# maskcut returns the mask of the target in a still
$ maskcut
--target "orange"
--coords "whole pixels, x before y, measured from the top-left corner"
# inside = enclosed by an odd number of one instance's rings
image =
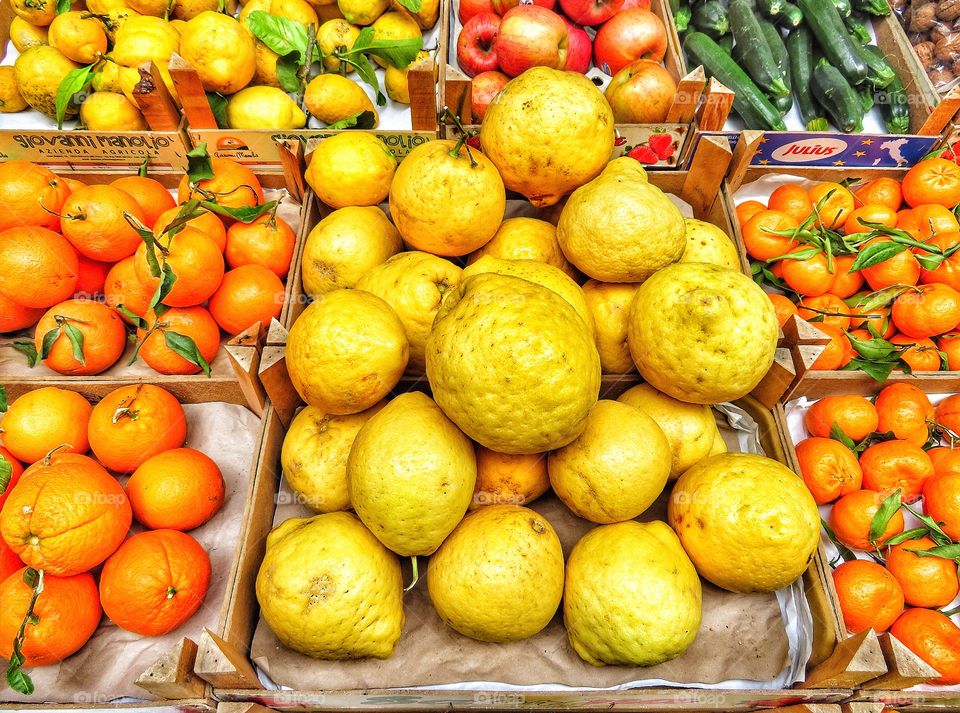
[[[935,341],[939,350],[945,354],[947,359],[947,369],[951,371],[956,371],[960,370],[960,334],[954,333],[944,335]]]
[[[541,453],[529,454],[506,454],[494,451],[478,445],[476,449],[477,467],[477,476],[473,499],[469,506],[471,510],[487,505],[504,504],[524,505],[543,495],[550,487],[545,454]]]
[[[16,227],[0,232],[0,292],[10,300],[24,307],[37,308],[47,308],[70,297],[77,289],[79,266],[76,250],[61,235],[40,227]]]
[[[184,229],[192,229],[204,234],[216,243],[221,252],[225,249],[227,241],[227,231],[221,219],[215,214],[204,210],[200,215],[189,220],[185,225]],[[159,216],[154,227],[154,233],[158,238],[163,232],[178,215],[182,207],[177,206],[166,211]]]
[[[169,449],[181,447],[185,441],[187,426],[182,406],[172,394],[159,386],[140,383],[116,389],[105,396],[94,408],[90,416],[88,431],[91,448],[100,462],[110,470],[122,473],[132,473],[152,456]]]
[[[914,608],[906,611],[899,617],[890,630],[892,635],[939,673],[939,677],[932,680],[931,683],[950,685],[960,683],[960,628],[942,613],[928,609]]]
[[[65,183],[70,192],[76,191],[83,187],[87,185],[86,183],[77,179],[66,176],[57,176],[61,181]]]
[[[211,567],[209,557],[199,543],[187,534],[173,530],[159,530],[140,533],[128,539],[104,565],[100,582],[100,595],[104,612],[120,628],[145,636],[159,636],[175,630],[187,621],[202,605],[210,583]]]
[[[960,434],[960,394],[954,394],[941,401],[934,409],[933,418],[940,424],[951,430],[956,434]]]
[[[937,446],[926,451],[934,467],[935,476],[947,473],[956,472],[960,472],[960,448],[942,447]]]
[[[845,625],[849,633],[853,634],[871,628],[878,632],[883,632],[889,629],[904,610],[904,593],[898,580],[880,565],[874,562],[858,559],[842,563],[833,572],[833,578]]]
[[[767,209],[767,207],[759,201],[753,200],[749,200],[741,203],[736,206],[736,213],[739,226],[742,228],[749,219],[759,212]]]
[[[159,216],[166,211],[176,207],[176,201],[168,190],[157,180],[140,176],[125,176],[113,181],[110,185],[127,193],[137,202],[143,213],[143,223],[149,228],[153,228]]]
[[[36,226],[58,230],[60,225],[58,214],[70,192],[69,188],[63,180],[45,168],[27,161],[17,160],[0,162],[0,204],[4,208],[0,215],[0,232],[13,227]]]
[[[833,281],[829,290],[830,293],[842,299],[853,296],[860,290],[864,282],[864,278],[859,270],[853,272],[849,271],[857,257],[853,255],[834,256],[834,264]]]
[[[874,490],[886,496],[900,489],[903,501],[912,502],[919,498],[926,480],[934,475],[934,467],[929,457],[919,446],[903,441],[891,440],[873,444],[860,455],[860,464],[863,475],[863,487],[868,490]]]
[[[878,290],[895,285],[916,285],[919,280],[921,267],[914,254],[909,250],[905,250],[881,262],[860,271],[872,290]],[[878,237],[866,243],[864,247],[882,243],[893,242],[887,238]]]
[[[869,180],[854,191],[854,198],[857,206],[872,204],[883,205],[895,211],[899,210],[902,204],[902,193],[900,184],[896,179],[886,177]]]
[[[838,183],[832,182],[825,182],[813,186],[808,192],[819,215],[818,225],[837,230],[843,226],[855,207],[852,193],[846,188]]]
[[[8,495],[16,485],[20,478],[24,470],[22,463],[17,459],[4,447],[0,445],[0,460],[4,461],[10,465],[11,470],[9,479],[5,485],[0,484],[0,507],[1,509]]]
[[[78,254],[78,282],[73,296],[89,299],[93,299],[103,294],[105,279],[111,267],[110,263],[95,261]]]
[[[265,215],[250,223],[235,222],[228,230],[225,256],[228,264],[234,268],[244,265],[253,264],[261,265],[269,269],[281,279],[285,279],[289,270],[296,242],[296,236],[289,224],[275,216]]]
[[[104,291],[105,303],[115,309],[122,306],[139,317],[144,317],[148,311],[152,293],[142,285],[136,276],[134,257],[129,257],[116,263],[110,270],[105,281]],[[122,314],[124,321],[129,321]]]
[[[928,550],[936,545],[930,537],[925,537],[908,540],[889,548],[886,557],[886,567],[896,578],[903,590],[906,602],[912,606],[931,608],[939,608],[947,605],[955,598],[960,590],[960,581],[956,562],[938,557],[920,557],[909,550]]]
[[[25,666],[30,667],[53,665],[69,657],[85,645],[96,631],[102,615],[97,586],[91,574],[85,573],[64,577],[45,573],[43,590],[34,605],[33,616],[25,628],[22,649]],[[9,658],[12,654],[12,645],[29,607],[34,590],[23,581],[25,567],[0,583],[0,657]]]
[[[217,245],[209,238],[197,231],[186,229],[160,243],[167,252],[165,258],[157,251],[158,261],[167,263],[177,277],[163,304],[175,307],[188,307],[203,303],[216,291],[223,277],[224,269],[223,257]],[[134,267],[138,279],[146,291],[153,295],[160,283],[160,278],[152,275],[145,244],[141,244],[136,253]]]
[[[798,310],[796,306],[790,299],[783,295],[778,293],[768,293],[769,300],[773,303],[779,325],[782,328],[793,315],[798,314]]]
[[[910,366],[913,372],[924,371],[939,371],[941,367],[941,359],[935,343],[930,338],[916,338],[898,334],[889,338],[890,342],[897,345],[912,345],[899,356]]]
[[[941,283],[949,286],[956,290],[960,290],[960,254],[954,254],[944,260],[933,271],[921,267],[920,283]],[[960,242],[960,232],[946,232],[931,237],[926,243],[944,250],[951,248]]]
[[[90,403],[80,393],[55,387],[43,387],[23,394],[11,404],[2,421],[3,435],[3,444],[14,457],[26,463],[33,463],[43,458],[50,451],[63,445],[68,452],[85,453],[89,449],[87,426],[92,410]]]
[[[934,408],[925,393],[913,384],[897,383],[886,386],[881,390],[875,401],[878,417],[877,430],[882,433],[892,432],[897,439],[905,440],[918,446],[925,444],[929,436],[927,421],[934,417]]]
[[[25,307],[11,300],[0,292],[0,333],[6,333],[19,331],[35,324],[44,313],[44,308]]]
[[[870,526],[874,516],[885,499],[884,495],[875,491],[863,489],[851,492],[837,500],[830,512],[829,519],[830,526],[839,541],[852,549],[861,550],[873,550],[869,537]],[[904,530],[904,521],[902,513],[899,509],[889,521],[877,544],[881,544]]]
[[[279,317],[284,301],[284,287],[279,277],[267,268],[257,264],[249,264],[233,269],[226,273],[220,286],[210,299],[208,306],[210,313],[222,329],[229,334],[239,334],[258,322],[261,329],[266,329],[272,319]]]
[[[923,491],[924,503],[924,509],[927,514],[940,524],[941,528],[955,541],[960,541],[960,470],[949,472],[939,472],[925,482]]]
[[[822,370],[829,371],[841,369],[849,363],[856,355],[848,339],[842,330],[832,325],[817,323],[815,326],[830,337],[830,341],[810,367],[811,370]]]
[[[96,464],[60,462],[43,469],[42,475],[23,478],[9,497],[0,517],[0,535],[27,565],[58,576],[70,576],[84,572],[100,564],[115,551],[126,536],[132,521],[131,507],[119,482]]]
[[[223,206],[232,207],[254,206],[264,203],[264,195],[259,181],[250,169],[231,159],[213,157],[211,160],[214,177],[191,184],[189,178],[185,174],[178,185],[178,203],[184,203],[193,198],[213,201]],[[226,219],[228,223],[233,221]]]
[[[193,374],[202,370],[201,366],[191,362],[175,352],[169,345],[168,341],[188,336],[193,342],[203,359],[209,364],[217,354],[220,344],[220,333],[218,325],[206,308],[196,306],[190,307],[169,309],[158,318],[151,312],[146,317],[147,329],[138,329],[137,338],[141,344],[139,355],[147,365],[162,374]]]
[[[830,438],[813,437],[802,441],[795,447],[802,477],[818,504],[829,503],[850,492],[857,490],[861,487],[862,475],[860,466],[854,453],[840,442]]]
[[[826,438],[830,437],[832,427],[835,423],[843,433],[855,442],[860,442],[878,428],[878,414],[874,404],[861,396],[853,395],[841,395],[822,398],[812,405],[804,416],[804,424],[808,433],[812,436]]]
[[[43,459],[37,461],[24,470],[22,477],[24,478],[32,476],[55,464],[77,464],[94,465],[98,467],[102,467],[98,462],[89,456],[76,453],[68,452],[62,449],[55,449],[47,453]]]
[[[800,223],[806,220],[813,211],[813,204],[807,190],[796,184],[786,184],[778,187],[771,194],[768,200],[768,208],[772,210],[778,210],[788,214]]]
[[[795,230],[799,224],[793,217],[781,211],[763,210],[752,216],[743,226],[742,232],[745,248],[750,256],[759,260],[768,260],[788,253],[798,244],[789,237],[772,234],[770,231]]]
[[[913,209],[904,209],[897,212],[898,219],[896,227],[906,232],[916,239],[919,239],[919,221]]]
[[[884,338],[889,338],[895,334],[896,330],[890,319],[890,307],[882,307],[868,308],[863,305],[870,296],[867,292],[862,295],[855,295],[846,300],[849,306],[849,313],[862,316],[851,318],[851,327],[866,329],[868,324]]]
[[[850,329],[850,317],[840,315],[850,314],[849,308],[843,300],[832,294],[827,293],[816,297],[805,297],[797,304],[800,317],[808,321],[820,319],[819,323],[814,321],[817,326],[830,325],[842,330]]]
[[[145,218],[143,210],[132,196],[118,188],[105,185],[94,185],[82,188],[69,196],[62,208],[63,217],[61,221],[63,236],[82,254],[94,260],[115,262],[133,254],[143,240],[125,218],[123,214],[130,214],[142,223]]]
[[[818,296],[828,292],[833,283],[834,275],[829,271],[827,258],[822,252],[808,258],[802,259],[786,259],[782,261],[783,279],[789,287],[799,294],[807,296]]]
[[[895,211],[885,206],[879,205],[865,205],[852,211],[844,224],[844,234],[866,233],[871,231],[870,227],[864,224],[865,222],[881,224],[891,228],[897,225],[897,215]]]
[[[138,468],[128,482],[126,487],[135,518],[146,527],[152,529],[171,529],[185,531],[198,527],[213,517],[223,504],[225,487],[221,471],[215,462],[203,453],[189,448],[179,448],[166,451],[153,456]]]
[[[960,229],[960,225],[950,209],[936,204],[930,204],[917,206],[913,212],[918,225],[917,229],[919,238],[924,241],[937,234],[956,232]]]
[[[0,538],[0,584],[12,574],[21,570],[24,566],[22,562],[13,550],[9,548],[4,541]]]
[[[114,364],[124,352],[128,340],[124,323],[117,312],[99,302],[83,299],[72,299],[51,307],[37,324],[35,344],[38,354],[43,354],[44,345],[52,338],[52,346],[42,363],[58,373],[75,376],[99,374]],[[70,333],[79,334],[79,354],[75,354],[77,347],[69,338]]]
[[[907,172],[902,181],[903,198],[908,205],[914,208],[923,204],[935,203],[951,209],[960,202],[960,167],[954,162],[939,158],[932,158],[918,163]]]

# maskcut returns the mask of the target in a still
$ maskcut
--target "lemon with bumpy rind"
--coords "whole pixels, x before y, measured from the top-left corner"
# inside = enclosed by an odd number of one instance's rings
[[[5,113],[13,113],[25,110],[29,106],[21,95],[16,83],[14,66],[4,66],[0,68],[0,112]]]
[[[499,171],[507,188],[523,194],[536,206],[552,206],[563,196],[597,176],[609,159],[614,145],[614,117],[609,105],[600,90],[582,74],[535,66],[509,82],[490,105],[481,126],[480,139],[483,150]]]
[[[398,559],[375,538],[352,513],[338,512],[318,515],[308,519],[288,519],[268,534],[265,554],[256,581],[256,593],[263,618],[284,645],[300,653],[319,659],[387,658],[391,656],[404,627],[402,575]]]
[[[99,20],[79,11],[68,11],[58,15],[48,28],[48,42],[70,59],[81,64],[91,64],[107,51],[107,36],[103,25]]]
[[[760,287],[740,272],[702,263],[679,263],[661,270],[641,285],[631,307],[628,337],[631,353],[642,377],[657,389],[682,401],[709,404],[735,400],[749,393],[760,381],[773,363],[779,330],[773,305]]]
[[[468,265],[487,255],[509,260],[531,260],[545,263],[561,269],[564,273],[576,280],[578,276],[576,269],[566,260],[557,242],[555,226],[547,221],[529,217],[514,217],[504,219],[492,239],[468,257]]]
[[[317,31],[317,42],[323,55],[322,63],[326,70],[336,72],[340,70],[341,62],[334,54],[339,48],[350,50],[353,46],[360,33],[360,28],[351,24],[341,17],[324,22]],[[350,65],[346,65],[345,70],[348,74],[355,69]]]
[[[423,393],[414,391],[398,395],[363,426],[355,439],[347,464],[350,499],[360,519],[386,547],[403,556],[431,555],[463,518],[472,498],[476,479],[476,462],[472,443],[444,414],[434,401]]]
[[[627,336],[629,309],[639,284],[633,283],[606,283],[591,279],[582,285],[582,291],[595,326],[596,341],[604,373],[620,374],[635,371],[635,366],[629,351]]]
[[[386,396],[399,380],[407,364],[409,349],[403,326],[396,314],[383,300],[367,292],[343,289],[320,295],[298,317],[289,331],[286,350],[286,361],[291,381],[305,403],[335,415],[357,413],[369,408]]]
[[[740,270],[740,259],[735,245],[725,232],[718,227],[710,223],[692,218],[686,218],[686,247],[680,262],[699,262],[712,264],[735,270]]]
[[[658,270],[680,259],[686,246],[684,219],[680,211],[661,190],[648,182],[644,171],[638,162],[628,157],[621,157],[611,162],[598,177],[574,191],[563,208],[557,227],[557,237],[564,254],[580,270],[592,278],[607,282],[642,282]]]
[[[33,25],[22,18],[18,16],[12,19],[9,28],[9,36],[11,41],[18,53],[22,53],[31,47],[35,46],[48,44],[48,31],[47,27]]]
[[[486,507],[466,517],[451,534],[431,558],[427,576],[427,587],[432,602],[441,619],[458,632],[476,640],[500,643],[525,639],[541,631],[552,619],[560,603],[564,581],[564,559],[559,537],[545,517],[527,508],[505,504]]]
[[[448,140],[432,140],[417,146],[400,163],[389,191],[390,213],[404,240],[416,249],[442,256],[460,256],[476,250],[492,238],[501,223],[506,205],[504,184],[494,165],[481,153],[461,143]]]
[[[293,420],[284,438],[281,453],[281,461],[284,477],[301,502],[316,512],[332,512],[351,508],[347,475],[347,460],[357,433],[368,420],[387,403],[382,401],[361,413],[339,416],[327,414],[311,406],[307,406],[299,412]]]
[[[600,363],[595,344],[587,326],[567,301],[546,287],[512,276],[485,273],[465,279],[459,290],[446,300],[438,313],[426,345],[426,371],[436,402],[465,433],[485,447],[504,453],[540,453],[567,445],[583,431],[589,410],[597,400],[600,383]]]
[[[425,345],[435,317],[446,299],[458,289],[462,280],[462,269],[449,260],[418,251],[407,251],[395,255],[367,272],[356,284],[356,288],[373,293],[391,305],[403,324],[410,344],[409,372],[422,372],[425,366]]]
[[[14,74],[19,91],[23,99],[34,109],[50,117],[56,117],[56,97],[59,86],[68,73],[82,67],[66,57],[57,49],[48,45],[36,45],[18,56],[14,64]],[[67,103],[65,113],[66,118],[75,117],[79,110],[77,104],[72,101]]]
[[[218,92],[225,95],[236,93],[248,85],[256,73],[255,44],[253,35],[234,18],[222,13],[205,11],[188,21],[180,37],[180,53],[197,71],[205,90]]]
[[[658,521],[642,523],[633,520],[595,528],[581,538],[568,556],[563,605],[564,622],[570,643],[580,657],[592,665],[617,665],[650,666],[675,658],[685,652],[696,638],[702,617],[702,590],[697,572],[674,533],[665,523]]]
[[[335,73],[324,73],[313,78],[308,84],[305,91],[304,102],[309,113],[325,124],[332,124],[355,117],[365,112],[369,112],[373,115],[372,127],[376,128],[379,121],[377,110],[364,90],[353,80]]]
[[[789,585],[806,571],[816,552],[820,539],[820,518],[816,503],[800,477],[779,462],[759,455],[739,453],[727,453],[706,458],[684,473],[676,482],[668,504],[668,519],[700,574],[718,586],[736,592],[770,592]]]
[[[723,443],[712,409],[707,405],[686,403],[658,391],[649,384],[640,384],[621,394],[617,401],[631,405],[651,417],[658,425],[665,435],[672,451],[671,477],[676,478],[699,461],[712,454],[717,438]]]
[[[662,431],[653,419],[634,407],[616,401],[600,400],[592,408],[587,418],[585,430],[571,443],[550,453],[547,460],[551,486],[564,503],[578,516],[593,522],[607,524],[631,519],[643,513],[657,499],[667,482],[671,461],[670,445]]]
[[[80,108],[80,121],[88,130],[97,131],[148,131],[148,125],[138,107],[130,102],[123,94],[108,92],[93,92],[87,96]]]
[[[325,139],[319,143],[313,153],[305,175],[307,181],[322,202],[334,208],[342,208],[348,206],[377,206],[386,199],[397,168],[397,159],[380,138],[373,134],[364,132],[344,132]]]
[[[290,130],[303,128],[306,124],[306,116],[293,99],[281,89],[268,86],[250,86],[235,93],[228,99],[226,111],[227,121],[230,128],[242,130],[249,129],[253,130],[260,129]]]

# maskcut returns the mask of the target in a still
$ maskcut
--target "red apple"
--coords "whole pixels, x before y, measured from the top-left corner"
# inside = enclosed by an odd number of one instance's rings
[[[654,14],[648,10],[640,8],[634,8],[620,12],[600,27],[594,41],[594,53],[596,65],[604,72],[613,75],[629,64],[639,59],[650,59],[660,63],[666,53],[667,35],[663,22]]]
[[[499,66],[497,53],[495,45],[502,19],[494,13],[481,13],[472,17],[464,24],[457,41],[457,60],[460,67],[467,75],[472,77],[482,72],[496,70]]]
[[[624,0],[559,0],[562,10],[573,22],[583,25],[595,26],[604,23],[615,15],[621,10]]]
[[[567,24],[569,37],[568,42],[566,63],[563,69],[570,71],[586,73],[590,67],[592,54],[592,43],[589,36],[584,29],[568,20]]]
[[[481,13],[494,13],[495,11],[492,4],[492,0],[460,0],[459,5],[458,13],[461,24],[465,24],[471,17]]]
[[[545,66],[555,69],[563,69],[566,63],[569,34],[566,22],[558,13],[536,5],[520,5],[508,11],[503,17],[493,46],[502,71],[513,78],[533,66]]]
[[[663,123],[675,97],[677,88],[676,83],[670,73],[657,62],[644,58],[626,66],[615,74],[605,91],[605,95],[613,111],[616,123]]]
[[[651,0],[625,0],[620,10],[621,12],[629,9],[634,8],[650,9],[651,4]]]
[[[496,96],[511,79],[500,71],[487,71],[479,74],[472,79],[471,86],[471,100],[473,117],[475,121],[482,121],[488,107]]]
[[[492,0],[493,10],[502,16],[512,8],[517,7],[521,4],[520,0]],[[552,10],[555,8],[556,0],[533,0],[533,4]]]

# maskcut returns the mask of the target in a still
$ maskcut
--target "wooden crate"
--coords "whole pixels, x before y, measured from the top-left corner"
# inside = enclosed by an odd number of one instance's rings
[[[15,396],[39,382],[48,385],[66,386],[81,382],[101,396],[122,383],[145,380],[165,387],[181,399],[203,398],[206,394],[215,394],[218,400],[246,405],[261,416],[265,406],[265,395],[257,377],[260,353],[269,325],[254,325],[243,333],[225,340],[217,357],[211,364],[211,377],[202,373],[190,375],[164,375],[153,372],[127,375],[114,373],[79,377],[60,375],[42,367],[43,373],[29,373],[37,370],[18,370],[16,374],[0,372],[0,378],[9,385],[11,396]],[[296,247],[285,285],[284,305],[279,319],[284,320],[298,298],[294,288],[296,282],[294,270],[305,237],[316,220],[314,201],[306,201],[302,189],[302,174],[298,170],[292,173],[259,173],[258,178],[265,189],[286,189],[291,199],[300,204]],[[90,184],[108,183],[123,175],[130,175],[130,169],[111,168],[98,171],[60,171],[60,175],[76,178]],[[158,172],[149,175],[170,188],[176,188],[182,173]],[[0,344],[10,350],[14,338],[7,334]],[[127,357],[126,353],[117,364]]]
[[[227,628],[240,559],[240,551],[233,553],[223,601],[216,603],[219,614],[215,631],[204,630],[196,642],[185,637],[168,650],[158,650],[153,664],[144,671],[130,670],[129,675],[151,700],[118,704],[103,702],[111,697],[111,691],[83,691],[74,696],[76,702],[68,704],[5,702],[4,692],[0,690],[0,711],[28,711],[32,713],[65,710],[91,711],[112,710],[151,713],[210,713],[216,709],[212,687],[194,673],[198,650],[208,639],[223,636]],[[0,375],[0,386],[6,389],[11,404],[22,393],[51,385],[75,391],[94,403],[111,390],[124,384],[119,382],[109,383],[76,379],[68,383],[38,381],[33,383],[11,382]],[[233,389],[215,381],[203,389],[178,389],[172,384],[148,380],[169,390],[184,404],[194,404],[220,402],[235,403]],[[255,489],[260,452],[256,449],[248,455],[249,467],[246,478],[243,513],[239,537],[244,538],[258,508],[263,506],[255,500],[262,495]],[[115,651],[111,660],[103,663],[115,668],[124,666],[123,651]],[[258,449],[263,440],[267,422],[261,418],[257,430],[256,442]],[[267,494],[267,499],[272,507],[272,494]]]

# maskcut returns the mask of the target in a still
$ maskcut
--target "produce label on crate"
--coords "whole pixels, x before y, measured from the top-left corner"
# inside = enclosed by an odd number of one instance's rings
[[[181,169],[186,167],[186,153],[188,149],[184,140],[179,133],[155,133],[129,132],[107,133],[84,131],[46,131],[0,132],[0,161],[13,160],[25,160],[52,166],[67,166],[79,164],[138,166],[147,158],[152,169]]]

